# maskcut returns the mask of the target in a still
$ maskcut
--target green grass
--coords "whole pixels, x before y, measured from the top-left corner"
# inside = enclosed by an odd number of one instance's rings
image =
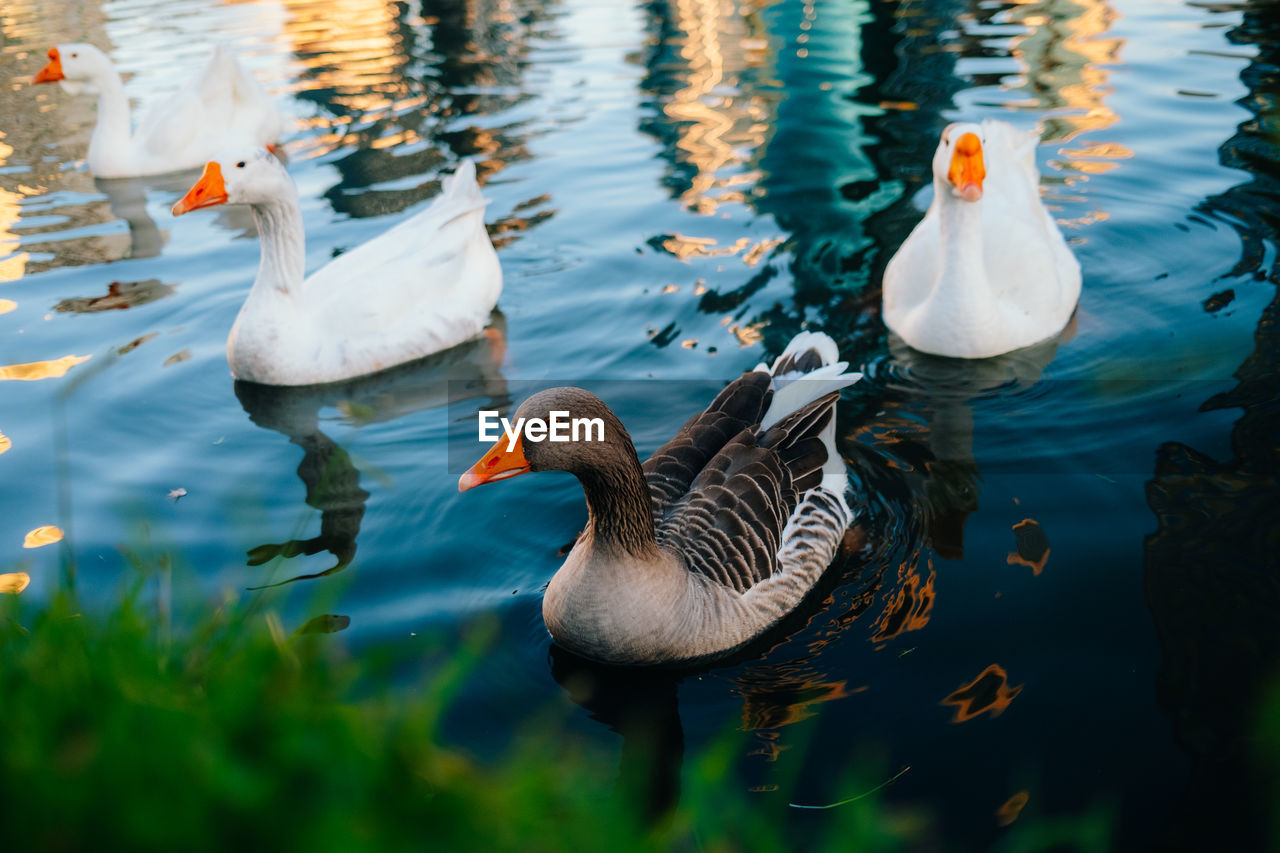
[[[85,609],[66,593],[35,606],[18,596],[0,596],[0,701],[5,733],[0,744],[0,848],[50,851],[87,849],[169,850],[294,849],[309,851],[464,849],[505,850],[781,850],[790,848],[777,809],[769,813],[732,776],[741,743],[729,736],[685,760],[680,806],[656,822],[643,820],[636,799],[617,778],[616,757],[585,754],[579,743],[543,726],[514,738],[515,746],[495,764],[483,764],[439,742],[439,721],[457,687],[492,640],[483,625],[441,656],[411,686],[391,687],[389,657],[374,652],[351,658],[338,635],[287,633],[275,614],[232,603],[215,607],[188,628],[172,628],[135,594],[108,612]],[[871,796],[833,811],[828,842],[809,849],[901,850],[911,827],[886,823]]]

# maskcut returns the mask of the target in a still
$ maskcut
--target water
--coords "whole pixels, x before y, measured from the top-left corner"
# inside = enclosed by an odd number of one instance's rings
[[[480,755],[494,754],[534,720],[562,720],[556,735],[598,745],[625,764],[638,743],[667,757],[655,786],[673,796],[682,756],[737,728],[747,738],[729,779],[808,838],[830,814],[788,808],[847,798],[851,766],[905,773],[880,794],[891,809],[928,813],[939,846],[981,850],[1001,835],[994,812],[1019,790],[1029,793],[1026,815],[1061,816],[1108,808],[1122,845],[1241,849],[1255,841],[1262,796],[1243,769],[1254,698],[1275,661],[1276,445],[1276,33],[1263,5],[1055,0],[1028,3],[672,2],[617,8],[584,0],[392,3],[379,1],[7,3],[0,24],[0,300],[0,366],[89,356],[59,378],[1,382],[0,565],[30,572],[29,596],[47,596],[72,556],[81,590],[106,602],[123,581],[131,552],[170,546],[195,571],[205,592],[265,595],[299,624],[323,607],[350,617],[349,642],[419,648],[490,615],[502,630],[458,701],[448,735]],[[634,676],[593,669],[552,647],[540,621],[540,593],[584,517],[580,492],[569,478],[544,474],[458,496],[454,486],[478,407],[506,407],[543,384],[596,383],[647,453],[730,377],[774,353],[802,326],[827,330],[868,377],[842,401],[839,421],[866,537],[784,629],[731,664],[693,674]],[[257,267],[258,246],[245,210],[167,214],[195,176],[96,182],[83,167],[93,105],[28,82],[53,42],[86,39],[109,49],[137,106],[154,105],[201,62],[211,36],[227,40],[282,103],[290,121],[289,168],[300,188],[310,270],[422,208],[460,157],[476,160],[505,277],[498,341],[485,341],[393,374],[322,391],[274,392],[230,380],[224,341]],[[970,365],[922,357],[889,338],[879,318],[879,274],[927,204],[928,159],[946,122],[992,116],[1041,129],[1045,195],[1085,269],[1077,320],[1059,339],[1004,359]],[[23,550],[25,532],[52,523],[67,533],[58,546]],[[244,589],[319,574],[263,593]]]

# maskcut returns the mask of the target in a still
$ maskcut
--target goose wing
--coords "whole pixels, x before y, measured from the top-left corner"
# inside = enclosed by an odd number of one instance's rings
[[[277,140],[283,132],[283,120],[275,103],[251,74],[242,67],[231,52],[221,45],[217,45],[203,69],[180,90],[151,109],[139,125],[135,137],[150,155],[159,158],[177,158],[175,165],[198,165],[198,161],[214,156],[218,149],[230,144],[264,144]],[[188,164],[180,159],[185,156],[193,162]]]
[[[670,507],[657,527],[659,545],[680,555],[689,570],[742,593],[773,575],[778,568],[782,534],[803,493],[821,485],[828,451],[822,435],[833,419],[836,391],[813,400],[766,430],[755,425],[741,431],[718,450],[693,481],[687,492]]]
[[[305,283],[317,315],[332,320],[334,333],[353,339],[384,339],[402,329],[420,337],[429,329],[456,343],[481,329],[501,290],[501,273],[492,245],[484,229],[483,213],[486,203],[476,183],[473,162],[463,161],[453,175],[444,177],[442,191],[428,207],[372,239],[344,253],[308,277]],[[466,326],[465,333],[451,334],[450,325]]]
[[[731,440],[745,429],[759,423],[772,399],[772,375],[758,370],[745,373],[725,387],[705,410],[692,416],[671,439],[651,455],[641,466],[649,487],[655,526],[659,526],[668,509],[689,491],[690,486],[707,465]]]

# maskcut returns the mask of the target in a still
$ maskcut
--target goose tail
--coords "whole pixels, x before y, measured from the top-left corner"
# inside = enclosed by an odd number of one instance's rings
[[[484,208],[488,203],[481,192],[476,179],[475,164],[469,160],[463,160],[452,175],[445,176],[442,180],[442,191],[430,208],[432,212],[441,215],[448,221],[468,213]]]
[[[760,425],[766,430],[792,412],[823,396],[853,384],[863,377],[860,372],[847,372],[848,362],[840,360],[837,345],[831,337],[821,332],[803,331],[796,335],[770,367],[762,363],[755,370],[770,373],[773,377],[774,397]],[[820,435],[827,450],[827,460],[823,466],[822,488],[838,496],[847,489],[847,471],[835,443],[835,420],[834,415]]]

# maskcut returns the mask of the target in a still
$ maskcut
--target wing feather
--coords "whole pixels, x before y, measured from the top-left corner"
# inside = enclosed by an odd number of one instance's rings
[[[697,475],[684,495],[671,504],[658,523],[659,545],[681,555],[689,569],[742,594],[778,571],[782,534],[803,493],[820,485],[828,451],[820,436],[832,419],[836,391],[812,401],[765,432],[756,427],[746,427],[720,448]]]
[[[760,420],[772,399],[771,376],[764,371],[749,371],[730,383],[704,411],[692,416],[670,440],[651,455],[641,466],[649,487],[655,524],[659,523],[670,507],[688,492],[689,488],[711,460],[738,434]]]

